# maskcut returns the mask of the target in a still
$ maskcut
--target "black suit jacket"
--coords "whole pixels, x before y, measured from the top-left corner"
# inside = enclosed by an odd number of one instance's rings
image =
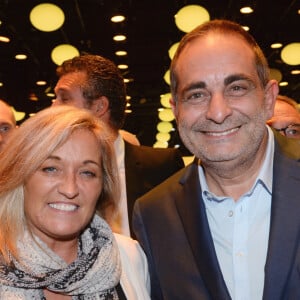
[[[137,199],[175,173],[184,167],[184,163],[180,151],[174,148],[169,148],[165,149],[159,148],[155,148],[144,146],[136,146],[125,141],[125,166],[126,188],[128,211],[129,223],[131,232],[132,234],[132,213],[134,204]]]
[[[230,296],[221,272],[210,231],[200,188],[197,163],[195,162],[173,176],[137,201],[134,209],[133,224],[136,235],[148,257],[151,278],[152,294],[152,299],[179,300],[187,299],[192,300],[212,299],[217,300],[229,300]],[[272,203],[268,253],[265,267],[264,300],[300,299],[300,164],[284,155],[276,143],[274,157]]]

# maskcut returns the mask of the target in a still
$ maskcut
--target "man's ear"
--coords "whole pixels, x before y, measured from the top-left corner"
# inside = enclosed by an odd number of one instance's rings
[[[109,109],[109,101],[107,97],[106,96],[102,96],[95,100],[94,99],[91,109],[93,111],[94,115],[98,117],[102,117]]]
[[[170,98],[169,102],[172,110],[175,117],[177,116],[177,104],[176,100],[172,97],[173,98]]]
[[[278,84],[276,80],[270,80],[267,85],[265,89],[265,104],[264,102],[266,112],[267,114],[267,120],[271,118],[273,116],[276,99],[278,94],[279,90]]]

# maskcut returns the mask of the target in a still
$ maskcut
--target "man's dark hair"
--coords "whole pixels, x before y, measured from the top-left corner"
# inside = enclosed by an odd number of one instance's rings
[[[65,61],[64,61],[62,65],[57,68],[56,72],[59,77],[72,72],[78,72],[78,71],[86,73],[86,81],[81,87],[83,96],[86,100],[88,105],[91,105],[94,100],[102,96],[106,96],[109,102],[110,118],[111,125],[119,130],[123,125],[125,117],[126,99],[126,89],[122,75],[116,65],[110,60],[101,56],[88,54],[84,54]]]

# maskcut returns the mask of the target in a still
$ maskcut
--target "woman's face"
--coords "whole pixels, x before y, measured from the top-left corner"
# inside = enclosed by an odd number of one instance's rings
[[[77,240],[77,238],[90,221],[94,214],[97,201],[102,189],[102,178],[100,157],[101,155],[99,146],[93,134],[86,130],[76,130],[65,143],[51,154],[44,162],[26,181],[24,187],[24,197],[25,213],[28,224],[32,232],[50,246],[57,241],[68,241]]]

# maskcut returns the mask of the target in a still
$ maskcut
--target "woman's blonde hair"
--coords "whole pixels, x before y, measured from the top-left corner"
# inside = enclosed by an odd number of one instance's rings
[[[74,131],[81,129],[93,133],[99,144],[99,152],[102,170],[103,186],[97,205],[97,212],[105,218],[107,211],[113,212],[120,194],[117,168],[112,139],[108,128],[100,121],[87,111],[68,106],[49,107],[39,112],[34,116],[25,121],[13,134],[11,138],[3,150],[0,157],[0,253],[7,262],[9,262],[9,253],[18,258],[17,248],[16,245],[18,237],[22,234],[26,225],[24,210],[24,202],[23,185],[27,178],[32,175],[49,156],[58,148],[67,141]]]

